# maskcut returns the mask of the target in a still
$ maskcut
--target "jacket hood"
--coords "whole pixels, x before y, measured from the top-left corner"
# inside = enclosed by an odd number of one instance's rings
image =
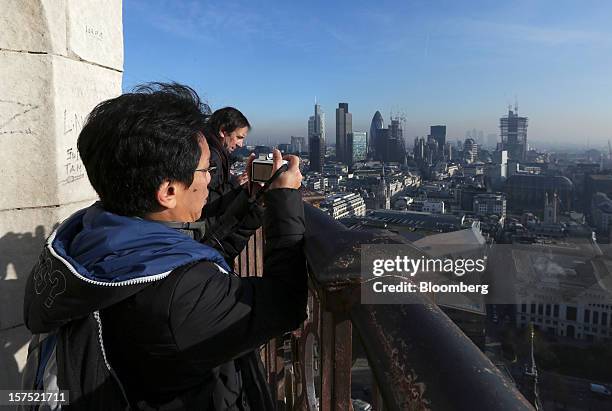
[[[47,240],[38,262],[34,267],[27,283],[24,309],[26,325],[34,332],[45,332],[75,318],[79,318],[97,310],[110,306],[136,293],[152,282],[167,277],[174,269],[202,260],[211,261],[227,272],[231,271],[222,256],[215,250],[192,239],[183,233],[156,222],[133,217],[120,216],[106,211],[97,203],[90,207],[76,212],[58,227]]]

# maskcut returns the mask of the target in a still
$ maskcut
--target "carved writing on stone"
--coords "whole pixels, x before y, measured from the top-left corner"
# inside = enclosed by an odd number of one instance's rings
[[[73,183],[85,177],[85,168],[80,158],[77,148],[74,146],[69,146],[65,152],[65,160],[63,165],[64,171],[64,178],[60,181],[63,185]],[[79,113],[72,113],[67,110],[64,110],[63,123],[63,135],[72,135],[71,140],[76,142],[76,140],[84,124],[84,116]]]
[[[87,25],[85,25],[85,33],[92,37],[102,40],[103,38],[103,32],[91,26]]]
[[[85,177],[85,168],[80,158],[78,151],[75,147],[71,147],[66,150],[66,154],[64,167],[65,171],[65,179],[60,183],[64,184],[68,184],[73,183]]]

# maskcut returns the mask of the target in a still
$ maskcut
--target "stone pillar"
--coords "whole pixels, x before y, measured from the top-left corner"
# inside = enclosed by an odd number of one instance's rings
[[[123,63],[122,0],[0,0],[1,7],[0,20],[0,173],[2,179],[2,193],[0,197],[0,389],[18,388],[20,383],[20,375],[27,353],[27,346],[30,336],[23,324],[23,290],[25,282],[46,238],[54,227],[73,212],[96,201],[96,194],[90,186],[76,147],[76,140],[86,116],[96,104],[121,93]]]

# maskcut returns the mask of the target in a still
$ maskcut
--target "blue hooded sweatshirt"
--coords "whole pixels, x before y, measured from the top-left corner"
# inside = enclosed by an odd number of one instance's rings
[[[136,293],[149,283],[165,278],[175,269],[200,261],[211,261],[227,273],[231,271],[224,259],[216,250],[192,239],[181,232],[156,222],[133,217],[120,216],[104,210],[99,202],[87,208],[78,211],[61,224],[55,232],[51,234],[26,286],[25,318],[29,328],[35,332],[47,332],[71,320],[110,306]]]

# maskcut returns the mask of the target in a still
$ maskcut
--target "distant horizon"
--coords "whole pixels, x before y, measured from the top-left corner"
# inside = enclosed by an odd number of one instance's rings
[[[306,136],[308,117],[312,115],[315,98],[326,113],[327,141],[335,139],[335,110],[339,102],[348,102],[355,131],[368,131],[375,111],[380,111],[387,125],[391,113],[402,113],[407,120],[404,135],[409,147],[416,136],[427,136],[430,125],[445,124],[449,138],[464,139],[466,131],[474,129],[499,136],[499,118],[507,113],[507,106],[518,101],[520,114],[529,118],[528,141],[532,144],[605,147],[612,136],[612,28],[609,24],[612,3],[592,1],[578,3],[560,0],[457,3],[453,1],[383,1],[372,4],[347,1],[295,3],[208,2],[149,0],[124,0],[123,5],[124,31],[124,91],[147,81],[175,81],[190,85],[215,109],[230,105],[242,110],[254,127],[249,138],[252,142],[287,141],[291,135]]]
[[[562,142],[558,143],[546,142],[540,142],[530,143],[528,140],[529,149],[564,152],[578,154],[582,154],[589,150],[597,150],[607,154],[609,149],[607,143],[599,145],[595,145],[591,143],[582,142]],[[277,140],[272,138],[260,140],[254,139],[249,136],[246,140],[246,146],[254,147],[259,145],[268,146],[277,146],[280,144],[290,144],[291,135],[284,139]],[[414,138],[412,139],[405,138],[406,142],[406,148],[409,152],[412,150]],[[460,141],[464,141],[466,138],[449,138],[448,135],[446,141],[454,144]],[[335,134],[332,141],[327,142],[327,146],[335,146]],[[292,136],[306,138],[305,135],[294,135]],[[485,144],[485,149],[490,149],[489,145]],[[427,137],[425,136],[417,136],[420,137]],[[485,139],[486,142],[486,134]]]

